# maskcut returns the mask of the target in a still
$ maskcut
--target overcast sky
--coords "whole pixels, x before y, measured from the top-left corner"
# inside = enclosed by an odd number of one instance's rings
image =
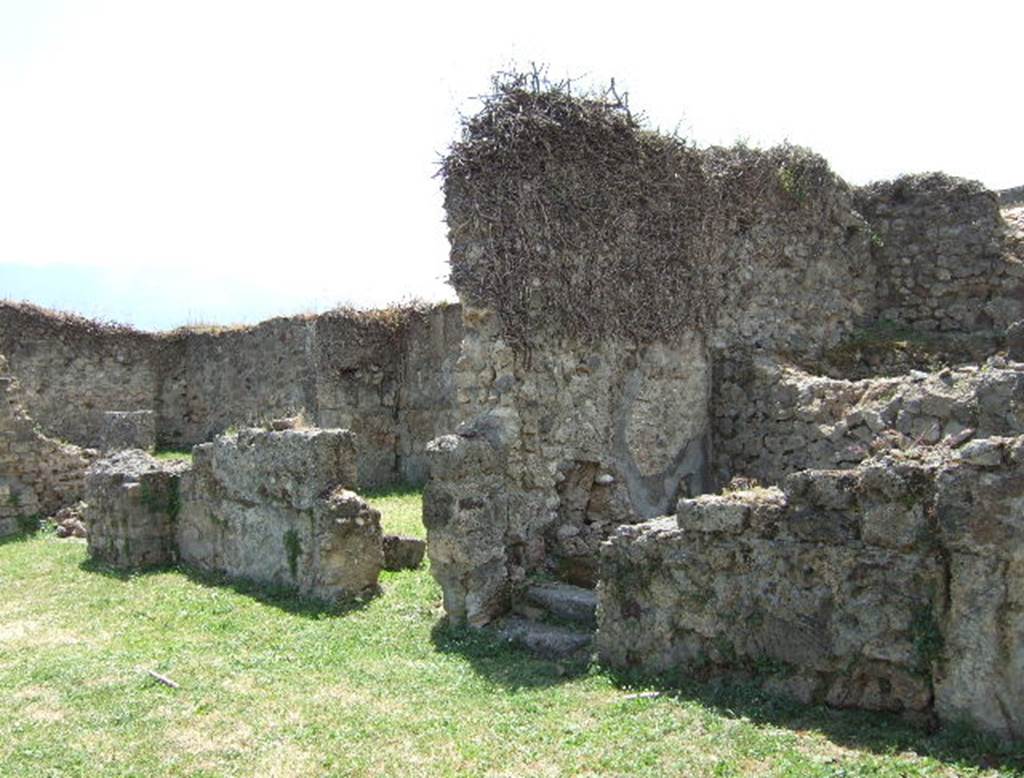
[[[155,329],[200,322],[254,321],[275,314],[321,309],[337,304],[378,305],[406,297],[444,297],[447,249],[436,161],[458,132],[458,113],[474,111],[471,97],[485,91],[491,73],[512,63],[549,62],[552,74],[603,83],[611,76],[657,127],[676,128],[700,145],[744,140],[764,145],[788,139],[824,154],[838,173],[853,184],[937,168],[1000,188],[1023,184],[1021,69],[1022,2],[655,2],[506,2],[363,3],[238,0],[0,0],[0,295]]]

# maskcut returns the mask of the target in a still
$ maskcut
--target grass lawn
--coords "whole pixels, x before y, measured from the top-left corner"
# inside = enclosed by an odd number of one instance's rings
[[[208,579],[175,569],[126,577],[89,564],[83,543],[42,535],[0,542],[0,776],[191,775],[298,776],[335,775],[670,775],[915,776],[1024,774],[1024,764],[984,740],[964,734],[926,735],[887,717],[791,706],[742,687],[684,688],[654,696],[636,693],[656,686],[631,685],[598,669],[541,661],[482,636],[444,628],[439,590],[426,571],[382,574],[383,597],[331,611],[288,595]],[[387,529],[420,534],[418,493],[405,491],[374,495],[372,503],[384,512]],[[162,686],[144,673],[150,668],[179,682],[177,690]]]

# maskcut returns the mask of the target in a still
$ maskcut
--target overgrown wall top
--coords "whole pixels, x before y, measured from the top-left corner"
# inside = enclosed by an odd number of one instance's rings
[[[607,100],[575,97],[561,90],[537,91],[517,81],[499,85],[444,162],[446,204],[451,244],[451,280],[464,302],[498,312],[506,339],[522,351],[553,336],[593,343],[612,336],[646,343],[669,340],[690,329],[706,333],[723,347],[757,338],[765,345],[807,350],[835,340],[859,318],[870,316],[874,284],[869,252],[870,230],[853,206],[853,194],[820,157],[795,146],[759,151],[744,147],[699,150],[677,138],[645,130],[621,104]]]

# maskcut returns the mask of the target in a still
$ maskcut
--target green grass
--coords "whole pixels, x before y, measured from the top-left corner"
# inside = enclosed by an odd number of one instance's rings
[[[369,490],[361,492],[374,508],[380,511],[382,526],[385,533],[406,535],[418,538],[426,538],[426,533],[422,521],[421,493],[419,489],[404,487],[391,487],[377,490]]]
[[[191,775],[203,776],[432,775],[649,775],[908,776],[1024,774],[990,744],[967,735],[927,735],[888,717],[800,708],[739,686],[666,688],[657,698],[636,697],[636,691],[657,688],[586,667],[540,661],[482,635],[444,628],[439,590],[426,570],[382,574],[383,595],[368,602],[330,609],[285,594],[204,578],[178,568],[137,575],[118,575],[88,562],[83,544],[41,534],[0,542],[0,775],[110,776]],[[416,493],[376,495],[390,527],[411,531],[420,509]],[[161,686],[144,672],[149,668],[180,683],[178,690]]]

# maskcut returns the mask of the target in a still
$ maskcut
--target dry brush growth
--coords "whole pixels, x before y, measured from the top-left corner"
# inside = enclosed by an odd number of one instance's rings
[[[835,178],[823,159],[803,149],[787,145],[764,151],[743,147],[699,150],[682,138],[648,130],[613,88],[603,94],[574,94],[570,83],[550,83],[535,74],[512,73],[496,76],[478,114],[464,120],[462,136],[441,164],[452,247],[450,280],[466,301],[491,307],[499,313],[510,343],[527,349],[538,329],[588,341],[618,335],[645,342],[672,337],[687,328],[709,329],[730,285],[731,259],[725,248],[732,236],[742,235],[772,211],[800,209],[821,187],[834,186]]]

